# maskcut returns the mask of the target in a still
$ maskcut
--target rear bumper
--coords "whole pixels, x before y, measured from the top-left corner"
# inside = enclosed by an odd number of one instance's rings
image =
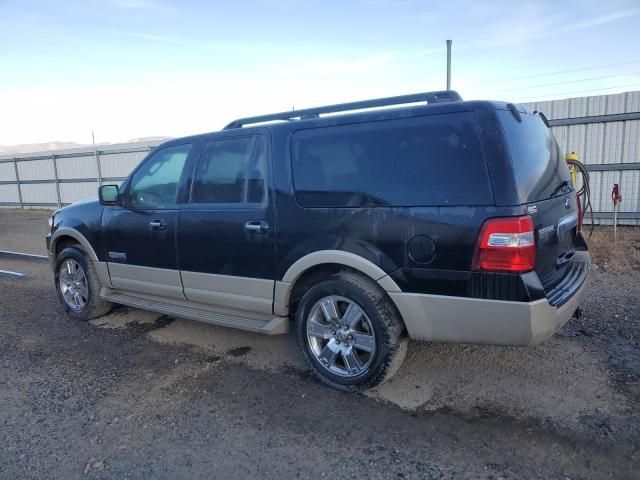
[[[558,307],[551,305],[546,298],[527,303],[521,302],[422,294],[388,292],[403,318],[410,337],[417,340],[465,343],[522,346],[537,345],[550,337],[571,318],[580,304],[585,289],[587,274],[580,277],[579,284],[574,284],[571,295]],[[581,252],[582,259],[585,263],[587,272],[590,260],[588,252]]]

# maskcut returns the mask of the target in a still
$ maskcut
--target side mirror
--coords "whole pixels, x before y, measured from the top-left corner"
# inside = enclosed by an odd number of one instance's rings
[[[100,204],[105,205],[120,205],[119,189],[117,185],[103,185],[99,187],[98,193]]]

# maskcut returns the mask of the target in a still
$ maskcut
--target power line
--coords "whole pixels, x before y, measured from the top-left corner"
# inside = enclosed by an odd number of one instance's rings
[[[555,97],[561,95],[572,95],[579,93],[600,92],[606,90],[614,90],[617,88],[640,87],[640,83],[629,83],[625,85],[618,85],[614,87],[596,88],[591,88],[584,90],[574,90],[563,92],[551,93],[547,95],[543,95],[538,97],[531,98],[523,102],[518,103],[525,103],[534,100],[544,99],[550,97]],[[559,100],[564,100],[563,98]]]
[[[488,80],[477,82],[478,84],[495,83],[500,83],[518,80],[541,77],[551,76],[590,70],[595,70],[600,68],[604,68],[618,66],[636,64],[640,63],[640,60],[634,60],[625,62],[600,65],[560,71],[543,73],[538,74],[514,77],[503,79],[498,79]]]
[[[566,81],[549,83],[517,87],[506,89],[502,89],[498,91],[490,92],[488,94],[528,89],[568,84],[585,82],[604,79],[621,77],[625,76],[640,75],[640,72],[632,72],[628,73],[602,76],[583,79],[571,80]]]
[[[520,101],[516,103],[528,103],[532,102],[543,101],[545,98],[558,96],[563,95],[572,95],[581,93],[585,93],[601,91],[610,90],[621,88],[636,87],[640,87],[640,83],[636,83],[632,84],[628,84],[609,87],[594,89],[589,89],[577,91],[573,90],[572,91],[558,92],[551,94],[535,97],[537,98]]]

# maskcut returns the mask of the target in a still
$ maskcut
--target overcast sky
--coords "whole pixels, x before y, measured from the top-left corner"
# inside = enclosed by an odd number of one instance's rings
[[[445,39],[453,39],[453,86],[464,98],[528,101],[640,90],[640,2],[607,0],[553,1],[543,2],[447,0],[429,2],[416,0],[308,1],[281,0],[229,1],[121,0],[48,1],[0,0],[0,144],[8,145],[56,140],[90,143],[93,129],[99,142],[116,142],[146,136],[176,136],[217,130],[235,117],[345,101],[445,88]]]

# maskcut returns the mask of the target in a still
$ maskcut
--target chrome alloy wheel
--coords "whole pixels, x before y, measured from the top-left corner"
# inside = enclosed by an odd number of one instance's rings
[[[89,298],[88,282],[84,271],[80,264],[72,258],[68,258],[61,264],[58,277],[59,281],[59,287],[63,297],[68,307],[77,312],[81,311],[87,303]]]
[[[306,331],[308,344],[313,355],[324,368],[332,373],[345,377],[354,377],[365,371],[371,364],[375,354],[376,348],[375,334],[370,320],[361,308],[353,301],[343,297],[331,295],[318,300],[311,309],[308,317]]]

